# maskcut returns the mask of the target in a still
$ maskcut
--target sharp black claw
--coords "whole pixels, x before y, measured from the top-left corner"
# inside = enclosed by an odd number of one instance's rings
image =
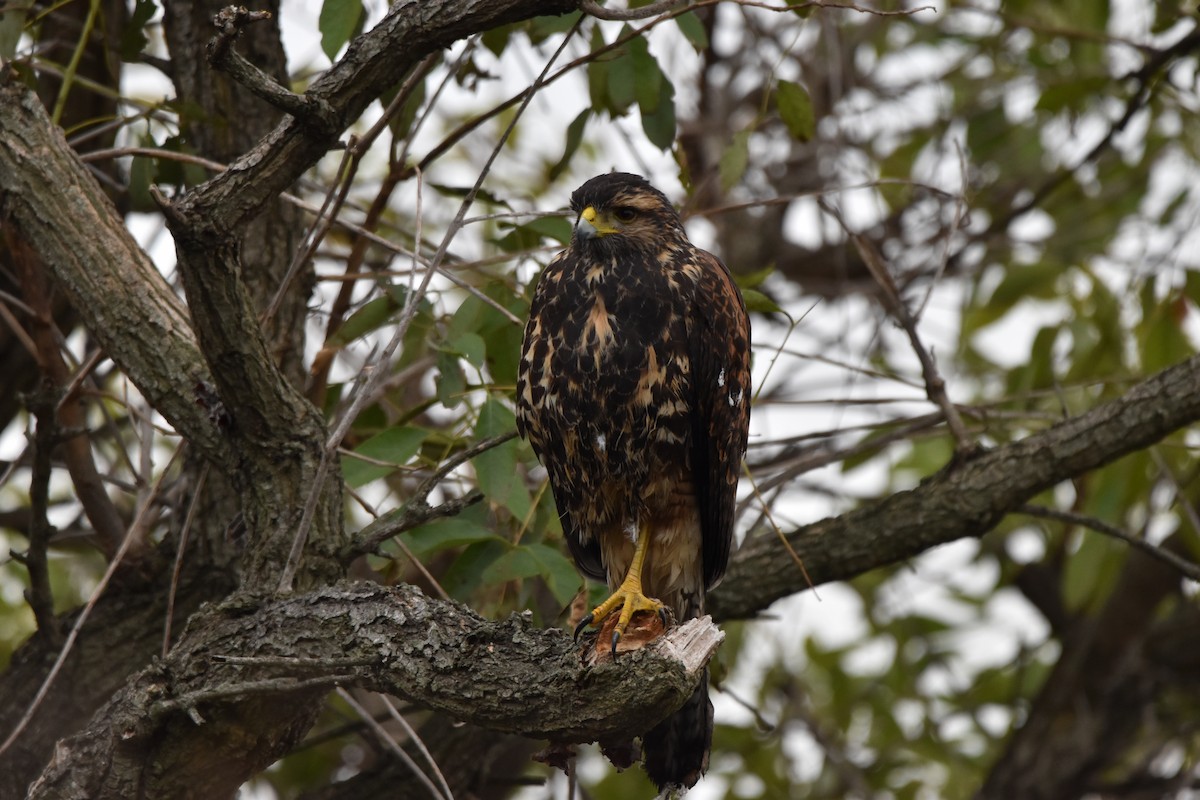
[[[614,659],[617,657],[617,647],[621,634],[619,630],[614,630],[612,637],[611,653]]]
[[[593,614],[589,613],[578,623],[574,630],[573,638],[577,642],[581,632],[593,622]]]
[[[665,607],[660,607],[658,610],[658,616],[662,624],[664,629],[669,628],[669,623],[668,612]]]

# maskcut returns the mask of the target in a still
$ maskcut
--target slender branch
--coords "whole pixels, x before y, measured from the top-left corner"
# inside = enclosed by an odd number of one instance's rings
[[[1072,512],[1037,505],[1025,504],[1016,509],[1021,513],[1045,519],[1049,519],[1087,528],[1124,542],[1170,565],[1186,577],[1194,581],[1200,582],[1200,565],[1188,561],[1169,551],[1096,518]]]
[[[340,131],[339,115],[325,99],[316,96],[296,94],[288,90],[236,51],[233,45],[247,25],[270,19],[272,14],[267,11],[249,11],[245,6],[228,6],[217,13],[212,22],[219,32],[208,45],[208,60],[213,67],[224,71],[258,97],[312,127],[318,136],[336,136]]]
[[[668,11],[679,4],[683,0],[660,0],[638,8],[616,9],[610,9],[600,5],[594,0],[580,0],[580,10],[589,15],[603,20],[616,21],[626,21],[646,19]]]
[[[105,554],[110,557],[120,545],[127,525],[107,492],[96,464],[90,439],[87,435],[86,412],[78,393],[66,394],[61,387],[73,383],[70,370],[63,357],[61,335],[54,323],[48,272],[29,243],[22,236],[7,236],[7,240],[19,273],[21,284],[32,314],[30,325],[38,362],[44,381],[43,392],[55,393],[55,402],[51,412],[56,414],[62,452],[77,496]]]
[[[903,561],[940,544],[966,537],[980,537],[1040,492],[1148,446],[1200,419],[1200,356],[1194,356],[1135,385],[1119,397],[1020,440],[950,464],[912,490],[901,491],[847,513],[798,528],[787,535],[788,541],[802,558],[814,584],[852,577],[874,568]],[[745,618],[756,614],[776,600],[806,589],[808,584],[772,534],[748,538],[732,560],[722,584],[709,596],[707,608],[717,619]]]
[[[191,530],[203,495],[208,474],[211,467],[206,463],[202,468],[191,489],[192,495],[183,525],[180,531],[173,567],[164,622],[163,638],[160,657],[166,658],[171,646],[172,630],[177,593]]]
[[[333,674],[301,679],[286,677],[265,679],[233,683],[215,688],[200,690],[156,703],[149,708],[149,713],[152,717],[160,718],[174,711],[183,710],[194,711],[199,704],[217,701],[240,699],[253,695],[268,695],[285,694],[314,688],[329,687],[352,683],[357,679],[354,674]]]
[[[53,641],[61,643],[62,629],[54,614],[53,594],[50,582],[47,558],[47,549],[54,530],[47,517],[49,485],[51,474],[51,452],[57,440],[57,424],[53,399],[43,392],[33,398],[30,407],[38,423],[32,444],[32,467],[30,479],[30,525],[28,535],[28,548],[23,556],[16,558],[28,569],[30,584],[25,596],[35,617],[39,633]]]
[[[337,692],[339,697],[350,706],[359,717],[370,729],[380,743],[390,752],[403,763],[406,767],[429,792],[437,800],[452,800],[448,790],[444,793],[436,786],[432,782],[426,774],[372,715],[343,688],[339,687]]]
[[[141,539],[143,522],[156,501],[163,481],[181,450],[177,449],[157,480],[150,494],[140,508],[134,521],[117,551],[109,563],[105,573],[97,584],[88,602],[77,617],[52,667],[20,719],[0,746],[0,754],[4,753],[21,735],[33,718],[71,651],[85,623],[96,604],[105,591],[131,545]]]
[[[383,542],[432,519],[456,515],[466,508],[482,500],[483,494],[476,490],[435,507],[429,506],[427,500],[429,495],[455,468],[484,452],[516,437],[515,430],[479,442],[457,453],[441,465],[436,472],[420,484],[403,506],[381,517],[365,527],[355,536],[343,555],[343,559],[352,559],[365,553],[375,553]]]
[[[411,726],[393,702],[385,695],[379,695],[380,700],[384,703],[391,717],[404,731],[415,748],[420,752],[434,774],[446,800],[454,800],[453,795],[448,783],[439,766],[422,739],[415,729]]]
[[[376,366],[388,363],[403,339],[438,267],[443,261],[495,160],[534,96],[545,84],[551,69],[579,28],[578,20],[547,62],[519,106],[482,167],[473,186],[461,203],[426,271],[419,286],[410,291],[405,306],[392,337],[373,365],[369,365],[365,379],[357,388],[357,392],[335,426],[325,447],[317,473],[317,483],[321,483],[327,463],[332,458],[355,418],[373,392],[373,388],[385,377],[385,371]],[[296,532],[289,555],[279,582],[280,591],[289,591],[308,533],[309,507],[306,506],[304,514]],[[422,218],[418,204],[416,242],[421,240],[420,226]]]
[[[0,80],[0,168],[4,189],[0,199],[0,210],[55,275],[57,287],[64,291],[105,353],[118,363],[153,407],[208,457],[219,463],[230,463],[232,450],[196,402],[193,386],[212,382],[194,340],[185,307],[143,251],[136,244],[100,187],[66,142],[60,130],[53,127],[36,95],[20,82]]]
[[[1106,133],[1074,166],[1061,168],[1034,190],[1025,201],[1016,205],[1006,214],[998,217],[988,229],[976,237],[976,241],[988,241],[999,231],[1004,231],[1018,218],[1041,205],[1052,194],[1088,164],[1095,161],[1110,148],[1115,139],[1145,105],[1151,96],[1154,80],[1170,63],[1200,47],[1200,27],[1197,27],[1170,47],[1155,52],[1136,72],[1127,77],[1137,84],[1126,102],[1122,115],[1111,125]]]
[[[870,240],[850,229],[840,212],[831,204],[822,199],[819,204],[838,221],[855,245],[869,270],[881,289],[884,304],[905,330],[913,350],[921,364],[927,394],[930,400],[941,410],[956,444],[956,454],[960,457],[967,457],[977,449],[957,409],[948,397],[944,380],[937,369],[936,362],[921,340],[917,328],[917,323],[902,297],[881,255]]]

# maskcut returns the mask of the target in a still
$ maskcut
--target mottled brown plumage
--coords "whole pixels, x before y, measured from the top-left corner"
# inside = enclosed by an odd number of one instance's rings
[[[571,206],[577,217],[572,243],[549,264],[537,285],[525,334],[517,388],[517,425],[547,469],[568,545],[581,572],[607,582],[615,594],[584,621],[598,622],[621,607],[613,648],[633,611],[670,609],[679,621],[703,614],[705,594],[725,572],[731,545],[737,481],[747,438],[750,399],[749,322],[742,299],[721,260],[689,243],[680,218],[664,196],[639,176],[616,172],[589,180],[572,195]],[[712,724],[705,680],[686,706],[643,736],[647,772],[660,785],[693,785],[706,766]]]

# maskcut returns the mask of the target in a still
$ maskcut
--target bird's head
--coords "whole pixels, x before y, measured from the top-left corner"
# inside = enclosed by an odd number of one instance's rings
[[[666,197],[640,176],[627,173],[610,173],[592,178],[577,189],[571,196],[571,207],[576,215],[573,245],[631,248],[659,251],[665,241],[685,236],[680,218]]]

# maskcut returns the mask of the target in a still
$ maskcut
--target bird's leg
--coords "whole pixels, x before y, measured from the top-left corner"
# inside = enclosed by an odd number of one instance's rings
[[[645,596],[642,589],[641,572],[649,546],[650,536],[648,531],[643,530],[638,537],[631,563],[624,579],[615,592],[580,621],[575,630],[576,639],[583,628],[595,623],[600,623],[615,611],[617,607],[621,607],[621,612],[612,635],[612,652],[615,657],[618,642],[635,613],[639,611],[651,611],[657,614],[665,626],[669,623],[666,608],[659,600]]]

